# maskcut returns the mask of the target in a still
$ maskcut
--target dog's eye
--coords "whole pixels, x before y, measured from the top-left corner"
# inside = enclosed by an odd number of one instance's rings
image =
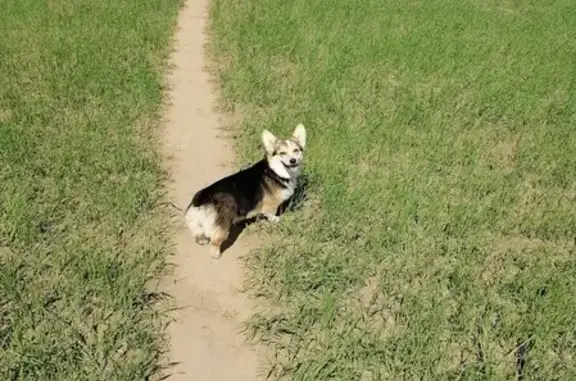
[[[282,156],[286,156],[287,154],[287,152],[280,152],[281,157]]]
[[[297,153],[300,152],[300,149],[297,148],[293,150],[293,153]]]

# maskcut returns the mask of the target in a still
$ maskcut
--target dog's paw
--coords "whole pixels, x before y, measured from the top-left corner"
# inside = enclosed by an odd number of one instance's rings
[[[200,235],[200,236],[195,237],[196,243],[199,245],[203,246],[208,244],[209,242],[210,244],[210,239],[204,235]]]
[[[221,256],[221,248],[219,244],[211,244],[210,247],[210,254],[213,259],[219,259]]]
[[[211,247],[210,253],[212,258],[215,259],[220,259],[221,257],[221,251],[219,247]]]
[[[278,223],[280,220],[281,219],[277,216],[273,214],[267,214],[265,215],[267,219],[267,220],[273,223]]]

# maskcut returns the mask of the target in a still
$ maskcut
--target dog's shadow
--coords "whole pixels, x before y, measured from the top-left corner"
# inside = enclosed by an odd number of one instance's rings
[[[309,177],[303,174],[299,177],[298,183],[293,196],[280,205],[276,214],[278,216],[280,216],[288,211],[295,211],[300,209],[304,201],[306,200],[307,190],[310,184]],[[221,252],[223,253],[235,244],[235,242],[246,228],[264,217],[255,217],[240,222],[233,225],[227,240],[222,243],[221,248]]]
[[[233,225],[230,231],[228,238],[222,243],[221,248],[221,253],[223,253],[231,247],[236,241],[241,234],[247,227],[256,222],[259,219],[255,217],[254,218],[248,219],[237,223]]]

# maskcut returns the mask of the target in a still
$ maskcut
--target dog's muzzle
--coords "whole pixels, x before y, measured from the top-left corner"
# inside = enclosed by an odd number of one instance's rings
[[[290,169],[298,168],[299,164],[295,159],[291,159],[290,162],[290,164],[287,164],[283,162],[281,163],[283,164],[285,168]]]

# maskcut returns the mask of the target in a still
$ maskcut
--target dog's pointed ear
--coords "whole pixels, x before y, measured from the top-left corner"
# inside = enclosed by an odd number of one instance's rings
[[[302,148],[304,148],[306,144],[306,130],[303,124],[299,123],[296,127],[293,133],[293,137],[299,144]]]
[[[268,154],[271,155],[274,153],[276,145],[277,139],[277,137],[269,131],[265,129],[262,133],[262,141],[265,149]]]

